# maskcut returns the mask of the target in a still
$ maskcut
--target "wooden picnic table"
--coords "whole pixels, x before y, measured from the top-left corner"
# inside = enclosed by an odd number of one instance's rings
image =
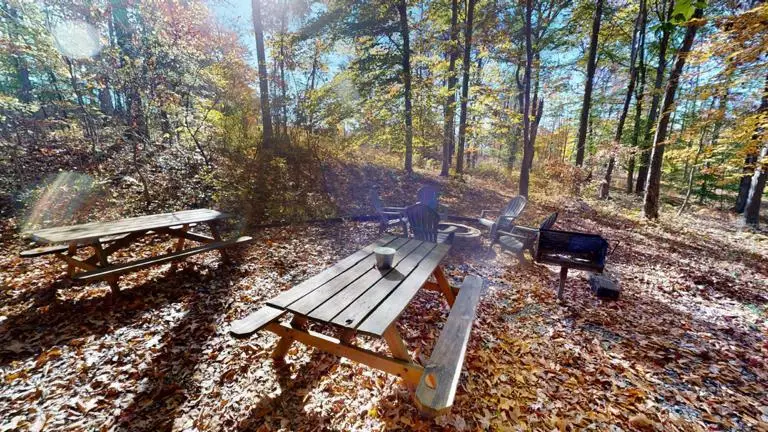
[[[451,248],[449,244],[439,244],[413,239],[385,236],[338,262],[324,271],[271,299],[261,309],[242,319],[232,323],[230,332],[239,337],[248,336],[263,328],[282,336],[273,353],[273,359],[283,359],[294,340],[401,377],[414,392],[418,404],[426,413],[437,414],[449,408],[452,404],[475,311],[483,281],[476,277],[468,277],[460,290],[449,285],[440,264]],[[452,311],[430,359],[430,363],[425,367],[415,363],[397,329],[395,322],[421,288],[439,291],[451,307]],[[355,346],[354,341],[357,333],[384,338],[392,355],[387,356]],[[392,267],[385,270],[376,268],[374,250],[378,245],[396,249]],[[338,339],[309,329],[309,324],[323,324],[337,330]],[[290,325],[278,323],[278,319],[286,313],[293,315]]]
[[[76,280],[94,280],[107,279],[114,293],[119,291],[117,283],[119,275],[146,267],[180,259],[199,253],[219,249],[224,260],[228,259],[223,248],[251,240],[250,236],[229,240],[222,240],[219,229],[219,222],[226,217],[223,213],[208,209],[197,209],[169,213],[143,216],[105,222],[95,222],[83,224],[42,229],[27,234],[36,244],[49,245],[22,252],[20,256],[29,258],[47,254],[53,254],[67,263],[68,275]],[[172,253],[120,264],[110,263],[109,256],[119,250],[148,235],[167,235],[178,239]],[[200,224],[204,224],[210,227],[212,237],[188,230]],[[89,246],[94,250],[88,258],[80,258],[76,256],[78,249]],[[204,244],[203,245],[184,249],[186,239]]]

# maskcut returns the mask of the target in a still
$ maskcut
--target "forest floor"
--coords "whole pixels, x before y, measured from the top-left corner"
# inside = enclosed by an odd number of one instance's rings
[[[223,265],[217,252],[190,257],[171,273],[168,264],[122,277],[122,292],[115,305],[106,304],[107,284],[71,285],[54,257],[21,260],[17,253],[28,245],[17,237],[15,220],[3,220],[0,270],[0,430],[212,430],[241,431],[302,430],[755,430],[768,431],[768,235],[735,230],[734,218],[725,212],[694,208],[688,215],[651,224],[639,222],[637,199],[617,193],[606,203],[541,193],[534,193],[522,221],[532,226],[552,211],[560,211],[556,228],[600,233],[619,247],[608,259],[608,269],[619,281],[623,292],[618,302],[599,301],[589,290],[585,273],[570,272],[564,306],[555,301],[559,268],[536,265],[522,268],[513,257],[488,248],[486,239],[456,245],[443,264],[456,285],[469,273],[484,277],[487,287],[478,310],[455,403],[452,413],[432,420],[420,417],[400,379],[294,343],[282,368],[269,359],[277,338],[266,331],[238,341],[227,333],[228,324],[260,307],[267,299],[314,274],[377,237],[376,224],[350,222],[287,226],[254,231],[255,242],[238,250],[231,265]],[[421,292],[399,320],[399,328],[415,360],[423,363],[428,357],[449,309],[435,292]],[[472,178],[465,183],[445,183],[444,203],[455,215],[476,216],[481,208],[499,208],[515,193],[514,189]],[[171,240],[145,244],[142,253],[161,252],[173,246]],[[387,349],[377,339],[357,338],[360,345],[382,353]],[[385,194],[387,204],[400,204],[393,193]],[[416,184],[401,196],[413,196]],[[392,184],[389,191],[399,191],[402,185]]]

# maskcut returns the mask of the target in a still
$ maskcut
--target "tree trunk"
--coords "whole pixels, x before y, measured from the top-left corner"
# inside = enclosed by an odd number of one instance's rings
[[[670,31],[668,26],[662,26],[662,35],[659,42],[658,63],[656,69],[656,73],[652,100],[646,124],[646,128],[644,136],[642,150],[640,154],[637,179],[634,191],[638,194],[642,193],[645,189],[648,173],[648,168],[650,160],[651,148],[647,147],[651,139],[651,134],[655,125],[658,114],[658,109],[661,97],[661,93],[666,65],[666,52],[668,47],[670,36]],[[661,4],[663,8],[662,15],[665,16],[665,22],[669,22],[671,18],[673,8],[673,4],[662,0]]]
[[[469,93],[471,60],[471,45],[474,13],[474,9],[476,0],[467,0],[467,12],[465,26],[465,39],[463,61],[463,71],[460,112],[459,139],[457,151],[456,167],[456,171],[459,175],[463,173],[463,168],[464,148],[466,137],[467,106]]]
[[[532,169],[533,164],[533,160],[535,153],[535,146],[539,124],[542,116],[543,116],[544,100],[539,98],[537,105],[532,104],[531,106],[535,108],[534,119],[531,125],[530,139],[530,143],[529,147],[530,155],[531,162],[528,167],[529,171]]]
[[[637,57],[639,36],[641,28],[644,24],[642,16],[643,10],[642,5],[636,20],[632,40],[629,69],[630,78],[622,110],[619,116],[617,127],[612,144],[611,153],[603,181],[599,190],[599,199],[607,199],[609,195],[613,169],[615,164],[615,155],[620,147],[624,126],[631,102],[637,77],[637,70],[635,67],[635,62]]]
[[[114,105],[113,105],[109,81],[106,77],[104,80],[104,87],[101,89],[99,89],[99,98],[100,110],[106,115],[111,117],[114,113]]]
[[[399,0],[398,4],[398,8],[400,23],[400,28],[403,41],[402,52],[402,62],[404,90],[405,116],[405,159],[404,168],[407,173],[413,173],[412,162],[412,133],[412,118],[411,95],[411,78],[410,55],[410,47],[409,32],[406,0]]]
[[[310,136],[314,131],[314,116],[315,108],[312,99],[314,92],[317,72],[319,65],[319,41],[315,41],[315,47],[313,56],[312,67],[310,75],[309,86],[305,99],[309,99],[308,114],[308,129]]]
[[[271,113],[269,95],[269,86],[266,65],[266,59],[264,45],[264,38],[261,14],[261,0],[252,0],[252,16],[254,32],[256,43],[260,96],[263,132],[263,146],[266,150],[273,147],[273,134]]]
[[[287,94],[287,83],[285,75],[285,61],[287,56],[285,44],[286,32],[286,17],[288,10],[288,6],[284,0],[281,5],[282,10],[280,22],[281,27],[280,32],[279,59],[280,86],[281,94],[280,103],[282,118],[282,123],[283,129],[282,133],[283,137],[288,137],[288,127],[287,129],[288,120],[287,103],[288,105]]]
[[[667,84],[661,109],[661,114],[654,139],[644,198],[643,213],[644,217],[650,219],[658,219],[659,210],[659,199],[663,157],[670,116],[674,108],[675,95],[687,56],[692,47],[698,27],[701,25],[702,10],[697,7],[692,19],[689,23],[681,46],[677,54],[675,64],[672,70]]]
[[[593,85],[593,80],[596,68],[596,61],[598,45],[598,39],[600,27],[603,4],[603,0],[597,0],[593,20],[591,36],[588,56],[587,73],[583,102],[581,112],[577,143],[576,166],[582,166],[584,158],[588,123],[589,123],[589,115]]]
[[[768,140],[765,140],[766,130],[758,126],[752,136],[752,141],[764,143],[760,154],[756,159],[754,173],[750,180],[750,185],[743,213],[743,223],[757,228],[759,221],[759,214],[762,197],[766,183],[766,177],[768,173],[768,163],[766,163],[768,156]],[[763,95],[761,99],[761,105],[759,109],[760,114],[765,114],[768,110],[768,75],[766,75],[766,80]]]
[[[746,155],[743,171],[743,175],[740,181],[739,193],[733,210],[738,213],[743,213],[747,204],[749,194],[752,188],[754,173],[756,169],[756,164],[758,160],[758,154],[756,152]],[[764,91],[758,113],[764,113],[768,112],[768,74],[766,76]],[[756,142],[761,133],[759,125],[752,136],[752,141]]]
[[[701,132],[699,141],[696,153],[694,154],[694,158],[687,176],[688,177],[687,181],[686,192],[683,203],[675,216],[680,216],[686,209],[692,193],[697,164],[704,147],[704,143],[707,132],[707,127],[705,126]],[[715,100],[713,97],[710,107],[710,113],[714,106]],[[712,133],[715,134],[717,130],[717,124]],[[720,104],[721,108],[724,105],[721,98]]]
[[[454,127],[455,117],[455,87],[456,83],[455,66],[457,57],[458,41],[458,0],[451,0],[451,25],[448,50],[449,62],[448,76],[446,83],[448,94],[444,103],[443,156],[442,164],[440,176],[448,176],[452,160],[452,155],[455,137]]]
[[[761,150],[760,156],[750,183],[750,187],[743,215],[743,224],[757,228],[759,224],[759,214],[762,196],[764,192],[766,183],[766,177],[768,177],[768,163],[764,162],[768,156],[768,143],[766,143]]]
[[[646,71],[645,62],[645,41],[647,14],[647,9],[645,0],[641,0],[640,7],[641,20],[640,27],[640,32],[638,40],[638,65],[637,70],[638,86],[636,94],[636,99],[634,125],[633,131],[632,144],[634,150],[639,149],[644,143],[640,144],[640,130],[644,96]],[[630,157],[627,169],[627,176],[626,193],[630,193],[634,190],[633,177],[635,166],[635,156],[633,152]]]
[[[522,134],[522,126],[518,123],[516,123],[512,131],[511,135],[508,165],[510,169],[514,168],[520,141]],[[523,99],[524,87],[520,75],[521,68],[520,65],[522,60],[518,58],[518,64],[515,73],[515,80],[517,87],[518,93],[516,97],[516,109],[520,112],[521,118],[525,115]]]
[[[532,0],[526,0],[525,5],[525,18],[524,29],[526,60],[523,83],[523,158],[520,169],[519,194],[528,198],[529,186],[530,168],[532,164],[533,154],[531,147],[530,130],[530,88],[533,56],[532,39],[532,14],[533,4]]]

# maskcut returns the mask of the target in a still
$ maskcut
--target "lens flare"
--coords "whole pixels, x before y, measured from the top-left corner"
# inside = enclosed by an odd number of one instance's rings
[[[94,26],[82,21],[71,20],[56,24],[52,30],[52,34],[57,48],[63,55],[75,59],[86,59],[96,55],[101,51],[102,46],[98,30]]]
[[[21,226],[24,233],[39,228],[65,225],[73,223],[76,216],[88,211],[96,198],[94,190],[95,182],[89,175],[71,172],[62,172],[41,188],[41,194],[29,208],[28,214]]]

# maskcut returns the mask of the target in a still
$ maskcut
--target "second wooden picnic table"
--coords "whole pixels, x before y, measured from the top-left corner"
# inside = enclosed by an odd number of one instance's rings
[[[20,256],[28,258],[48,254],[53,254],[67,263],[68,275],[76,280],[107,280],[114,293],[118,292],[117,278],[122,274],[150,266],[179,259],[206,251],[219,249],[226,261],[226,255],[222,248],[251,240],[251,237],[241,237],[231,240],[223,240],[220,234],[218,223],[227,216],[219,211],[207,209],[195,209],[162,214],[142,216],[107,222],[95,222],[77,225],[48,228],[32,232],[28,234],[36,243],[50,245],[22,252]],[[168,235],[177,239],[174,249],[172,253],[119,264],[110,263],[110,255],[148,235]],[[212,237],[188,230],[199,224],[209,225]],[[76,256],[78,249],[89,245],[93,250],[91,255],[83,259]],[[186,239],[204,244],[203,245],[184,249]]]
[[[286,355],[294,340],[401,377],[411,389],[419,388],[416,392],[421,398],[421,408],[436,413],[451,406],[482,282],[478,277],[470,284],[465,283],[461,291],[449,285],[440,264],[450,249],[449,244],[439,244],[413,239],[385,236],[338,262],[329,268],[266,302],[266,306],[246,317],[232,323],[230,330],[236,336],[247,336],[263,328],[282,336],[273,353],[273,358],[280,359]],[[452,308],[451,315],[433,352],[433,356],[426,368],[413,361],[397,329],[396,321],[421,288],[439,291]],[[354,345],[355,336],[359,333],[384,338],[389,348],[392,357],[370,351]],[[392,267],[388,269],[376,269],[374,249],[380,245],[396,249]],[[330,325],[338,330],[337,339],[308,329],[309,324]],[[277,319],[289,312],[293,314],[290,325],[278,323]]]

